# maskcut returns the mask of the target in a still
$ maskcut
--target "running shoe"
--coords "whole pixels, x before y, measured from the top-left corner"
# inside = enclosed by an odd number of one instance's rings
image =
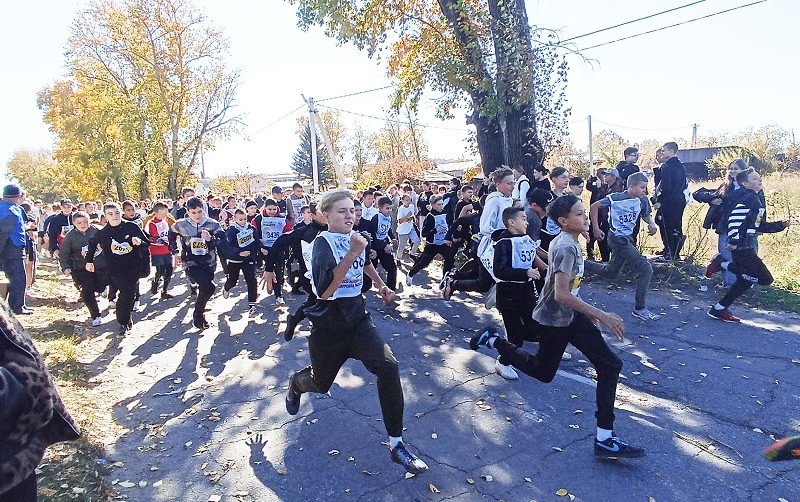
[[[446,301],[450,301],[453,291],[452,284],[453,280],[448,277],[448,279],[443,289],[442,290],[442,295],[444,300]]]
[[[162,291],[161,298],[163,300],[167,300],[172,299],[175,297],[165,291],[163,293]]]
[[[564,361],[569,361],[574,357],[568,352],[564,352],[561,357],[561,360]]]
[[[296,327],[298,323],[290,313],[287,319],[287,325],[284,332],[284,337],[285,341],[289,341],[293,338]]]
[[[406,279],[405,282],[406,286],[413,286],[413,280],[412,276],[408,275],[406,275]]]
[[[644,449],[632,446],[614,435],[604,441],[594,440],[594,453],[596,458],[607,458],[611,459],[622,458],[638,458],[643,457],[647,454]]]
[[[777,461],[800,460],[800,435],[782,438],[766,449],[763,453],[765,460],[770,461]]]
[[[504,365],[500,363],[500,356],[496,359],[495,368],[497,373],[502,377],[507,380],[516,380],[520,378],[517,373],[511,365]]]
[[[138,311],[141,306],[139,299],[134,302],[133,309],[134,311]]]
[[[210,325],[206,320],[204,316],[203,314],[203,316],[195,317],[193,319],[193,324],[197,329],[202,330],[201,331],[210,327]]]
[[[708,311],[708,315],[713,318],[721,320],[727,322],[734,322],[736,323],[741,322],[741,319],[733,315],[728,309],[719,310],[712,308]]]
[[[439,283],[439,288],[440,290],[444,290],[447,283],[449,279],[451,273],[452,272],[448,271],[443,274],[443,277]]]
[[[660,319],[662,317],[659,315],[654,313],[646,308],[641,309],[632,311],[632,316],[641,320],[650,321],[655,321]]]
[[[230,296],[230,291],[226,289],[223,288],[222,295],[224,299],[228,299]]]
[[[301,393],[296,393],[293,389],[292,380],[290,377],[287,393],[285,399],[285,404],[287,412],[291,415],[295,415],[299,412]]]
[[[109,300],[109,305],[108,305],[110,309],[115,309],[116,307],[116,301],[112,301],[114,300],[110,301]]]
[[[715,256],[707,267],[704,274],[706,278],[712,278],[713,274],[722,270],[721,264],[725,261],[722,255],[719,254]]]
[[[487,295],[485,302],[485,308],[490,311],[496,304],[496,284],[493,284]]]
[[[276,297],[274,301],[275,302],[275,306],[280,307],[281,307],[285,306],[285,302],[283,298],[281,297]]]
[[[426,472],[428,468],[427,464],[407,449],[403,442],[401,442],[394,448],[390,448],[390,455],[392,461],[404,467],[406,471],[412,474],[420,474]]]
[[[248,315],[250,318],[254,318],[258,316],[258,307],[255,305],[249,307]]]
[[[470,340],[470,348],[473,350],[478,350],[483,347],[488,347],[488,343],[491,338],[499,337],[498,331],[494,327],[488,326],[480,332],[474,335]]]
[[[100,326],[102,323],[102,317],[97,317],[95,318],[94,318],[91,324],[94,327]]]

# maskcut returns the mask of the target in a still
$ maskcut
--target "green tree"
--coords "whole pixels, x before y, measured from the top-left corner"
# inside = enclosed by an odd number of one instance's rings
[[[290,167],[303,179],[313,179],[312,147],[311,146],[311,132],[307,120],[305,126],[299,131],[300,141],[299,147],[293,156],[292,162]],[[336,176],[326,150],[319,137],[317,139],[317,163],[320,184],[327,185],[336,181]]]
[[[407,105],[414,111],[426,89],[439,94],[437,114],[442,118],[452,117],[456,108],[469,108],[468,122],[476,126],[475,137],[484,170],[489,172],[503,164],[520,165],[529,169],[543,161],[547,144],[565,133],[568,111],[564,98],[567,65],[564,58],[557,55],[558,40],[554,31],[538,28],[530,29],[523,0],[410,0],[399,2],[345,0],[333,3],[326,0],[289,0],[298,6],[299,25],[303,30],[318,25],[323,26],[326,34],[341,43],[351,43],[380,59],[383,49],[388,49],[387,71],[398,83],[392,106],[396,111]]]
[[[353,163],[352,168],[352,174],[354,181],[361,178],[367,166],[374,162],[376,156],[370,142],[370,134],[361,125],[357,123],[350,141],[349,148],[352,154]]]
[[[593,153],[595,158],[604,160],[609,167],[615,167],[620,161],[624,160],[623,155],[624,149],[631,144],[621,136],[615,132],[610,130],[602,130],[592,137]]]

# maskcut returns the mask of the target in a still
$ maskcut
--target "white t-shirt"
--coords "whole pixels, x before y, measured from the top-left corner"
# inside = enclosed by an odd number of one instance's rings
[[[397,235],[407,235],[413,231],[413,218],[402,223],[398,223],[397,228]],[[416,206],[411,205],[408,207],[400,206],[397,213],[398,221],[403,218],[416,213]]]

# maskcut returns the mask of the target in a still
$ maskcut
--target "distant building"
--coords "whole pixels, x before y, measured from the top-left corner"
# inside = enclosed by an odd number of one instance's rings
[[[677,157],[685,166],[688,178],[694,180],[708,180],[710,174],[706,162],[720,152],[725,150],[746,151],[746,149],[742,147],[730,145],[730,146],[701,148],[687,149],[678,150]],[[748,152],[746,159],[750,164],[758,166],[760,162],[753,154]]]

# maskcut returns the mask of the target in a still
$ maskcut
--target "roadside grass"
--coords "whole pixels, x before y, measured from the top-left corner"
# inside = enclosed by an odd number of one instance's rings
[[[104,428],[108,430],[112,412],[98,396],[92,393],[91,374],[80,360],[82,353],[81,342],[87,339],[85,306],[69,300],[77,296],[72,283],[57,276],[59,271],[55,261],[43,258],[38,266],[37,285],[41,299],[28,300],[36,309],[35,314],[20,319],[30,333],[39,351],[50,371],[67,408],[84,433],[78,441],[59,443],[48,448],[41,464],[37,469],[40,501],[50,502],[75,501],[107,502],[118,498],[105,481],[109,468],[98,463],[97,459],[105,458],[106,454],[98,433]]]

